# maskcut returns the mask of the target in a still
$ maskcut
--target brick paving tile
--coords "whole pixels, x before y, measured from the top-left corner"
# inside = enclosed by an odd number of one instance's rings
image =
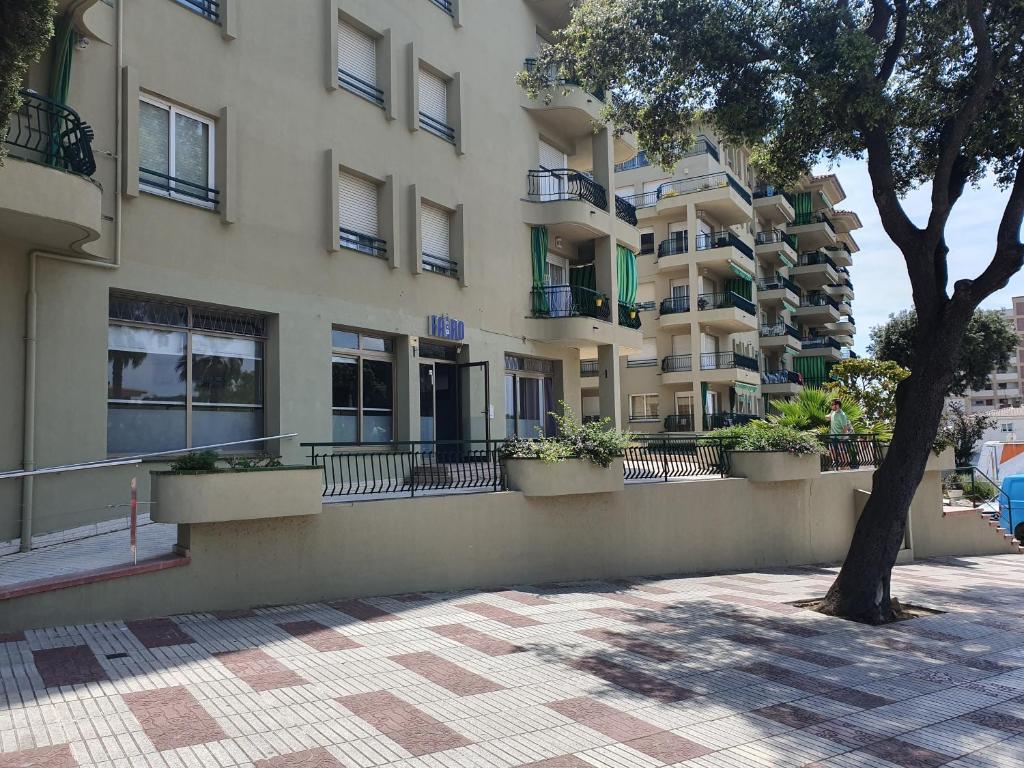
[[[368,694],[359,694],[337,698],[338,702],[415,756],[430,754],[469,745],[469,740],[407,702],[390,693],[379,692]]]
[[[572,666],[632,692],[639,693],[665,703],[684,701],[697,696],[695,692],[677,684],[666,681],[630,667],[600,658],[586,658],[573,662]]]
[[[794,728],[803,728],[830,719],[825,715],[794,705],[782,703],[753,710],[751,714],[755,714]]]
[[[1015,734],[1024,734],[1024,718],[1015,716],[1011,714],[989,709],[990,710],[978,710],[961,715],[959,720],[989,728]]]
[[[256,691],[261,691],[306,684],[306,680],[260,649],[243,650],[215,653],[214,657],[224,665],[234,675],[241,679]]]
[[[430,627],[430,631],[491,656],[499,656],[522,652],[525,649],[521,647],[461,624],[450,624]]]
[[[862,708],[872,708],[891,703],[889,699],[881,696],[848,688],[794,672],[783,667],[769,663],[760,662],[737,668],[741,671],[799,690],[824,696],[830,699]]]
[[[148,649],[194,643],[194,639],[169,618],[155,618],[145,620],[125,622],[129,631]]]
[[[317,651],[326,652],[344,650],[361,647],[359,643],[344,635],[318,622],[309,620],[281,623],[277,625],[286,632]]]
[[[741,644],[763,648],[777,654],[804,661],[827,668],[836,668],[850,665],[852,661],[844,659],[825,653],[788,645],[783,642],[776,642],[759,635],[744,633],[725,635],[725,639]]]
[[[536,594],[514,590],[503,590],[491,594],[493,594],[518,603],[529,606],[548,606],[557,604],[554,601],[547,599]]]
[[[582,630],[578,634],[594,639],[605,642],[619,648],[651,659],[660,662],[669,662],[683,658],[684,654],[680,651],[648,641],[631,638],[628,634],[598,628]]]
[[[857,727],[840,721],[829,721],[803,729],[803,733],[820,738],[851,748],[857,748],[873,742],[885,739],[886,735],[863,728]]]
[[[636,607],[657,610],[663,610],[668,607],[666,603],[656,601],[631,595],[613,592],[601,592],[595,594],[606,599]]]
[[[761,608],[773,612],[784,614],[790,614],[799,613],[801,609],[789,605],[785,603],[760,599],[746,597],[741,595],[726,593],[718,593],[707,596],[711,599],[735,603],[748,606]]]
[[[662,633],[676,633],[681,631],[681,627],[677,625],[658,620],[655,615],[647,612],[641,614],[623,609],[609,607],[588,609],[588,611],[603,617],[630,624],[638,624],[651,631]]]
[[[579,697],[579,698],[548,703],[546,706],[560,714],[616,740],[621,742],[661,733],[664,729],[618,710],[589,697]]]
[[[20,642],[25,640],[25,636],[23,632],[13,632],[11,633],[0,633],[0,644]]]
[[[461,696],[468,696],[502,690],[501,686],[456,664],[429,652],[421,652],[390,657],[395,662],[423,677]]]
[[[339,761],[324,748],[316,748],[310,750],[282,755],[270,759],[258,760],[254,763],[255,768],[344,768],[344,764]]]
[[[219,620],[225,621],[229,620],[245,618],[253,618],[258,615],[251,609],[238,609],[236,610],[227,610],[213,611],[212,615]]]
[[[792,621],[787,621],[748,614],[730,613],[722,615],[729,619],[801,637],[818,637],[826,634],[817,629]]]
[[[75,768],[79,765],[74,758],[70,748],[66,745],[30,749],[8,753],[0,753],[0,768]]]
[[[540,622],[518,613],[487,603],[479,602],[459,603],[457,608],[472,612],[507,625],[511,627],[526,627],[537,626]]]
[[[699,757],[708,754],[714,750],[669,732],[661,732],[659,733],[625,742],[626,745],[638,751],[651,756],[666,763],[674,763]]]
[[[74,646],[32,651],[35,666],[46,687],[56,687],[97,682],[107,680],[108,676],[89,646],[85,645]]]
[[[891,739],[862,746],[860,750],[904,768],[937,768],[955,759],[954,757],[896,739]]]
[[[593,764],[585,761],[572,755],[565,755],[526,764],[521,768],[593,768]]]
[[[327,605],[351,617],[367,622],[395,620],[400,617],[379,607],[364,601],[356,599],[347,600],[327,602]]]
[[[168,688],[124,694],[122,697],[138,721],[146,735],[158,750],[176,749],[219,740],[227,738],[215,720],[185,688],[178,686]]]

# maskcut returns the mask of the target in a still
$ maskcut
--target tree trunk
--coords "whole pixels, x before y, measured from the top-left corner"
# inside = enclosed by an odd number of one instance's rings
[[[886,457],[873,476],[871,495],[856,526],[852,541],[840,573],[823,601],[821,612],[874,624],[890,621],[893,617],[890,599],[890,574],[904,541],[909,508],[919,484],[940,423],[947,391],[953,377],[952,362],[957,355],[965,327],[957,328],[958,323],[948,321],[926,329],[920,325],[915,343],[914,369],[912,375],[900,384],[897,391],[897,416],[893,435]]]

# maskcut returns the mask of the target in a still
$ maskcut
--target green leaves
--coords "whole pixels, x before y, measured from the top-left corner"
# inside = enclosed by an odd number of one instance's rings
[[[816,434],[776,422],[764,421],[754,421],[744,425],[724,428],[710,432],[705,437],[723,440],[732,450],[748,451],[786,452],[799,455],[812,454],[820,454],[824,452],[824,446]]]
[[[573,410],[561,400],[562,414],[550,413],[557,426],[557,435],[548,437],[543,435],[543,430],[538,427],[538,438],[530,441],[516,436],[509,439],[501,449],[502,458],[536,458],[552,464],[571,458],[586,459],[600,466],[607,468],[614,458],[623,456],[633,438],[631,434],[613,429],[609,417],[585,424],[577,424]]]
[[[39,60],[54,32],[53,21],[56,10],[56,0],[0,0],[0,58],[0,137],[7,134],[10,116],[21,104],[18,93],[30,64]],[[4,143],[0,140],[0,166],[6,151]]]

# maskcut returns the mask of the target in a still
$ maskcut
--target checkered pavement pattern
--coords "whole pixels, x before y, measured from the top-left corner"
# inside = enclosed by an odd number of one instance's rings
[[[789,603],[823,595],[835,575],[835,568],[800,567],[754,573],[510,587],[501,590],[414,594],[47,629],[0,636],[0,767],[201,768],[227,766],[274,768],[532,766],[547,768],[734,768],[792,766],[823,768],[982,768],[1024,765],[1024,558],[1004,556],[920,562],[895,569],[894,591],[902,600],[948,611],[880,628],[859,625],[804,610]]]

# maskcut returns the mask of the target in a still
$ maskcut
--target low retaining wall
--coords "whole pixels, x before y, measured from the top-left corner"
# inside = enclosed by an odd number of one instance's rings
[[[870,489],[872,470],[823,473],[808,481],[761,484],[738,478],[627,485],[622,492],[567,497],[529,498],[516,492],[328,504],[320,515],[189,525],[190,566],[7,601],[0,608],[0,632],[30,627],[338,598],[582,579],[728,570],[842,561],[858,515],[857,492]],[[928,471],[911,509],[915,545],[928,554],[957,554],[950,520],[942,518],[940,474]]]

